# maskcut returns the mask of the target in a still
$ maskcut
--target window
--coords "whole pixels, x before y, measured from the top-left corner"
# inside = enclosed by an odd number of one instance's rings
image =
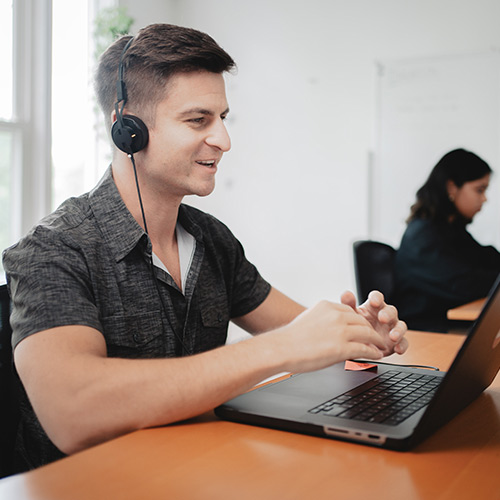
[[[106,145],[103,149],[101,144],[97,142],[96,132],[103,130],[97,126],[102,120],[102,114],[97,105],[93,90],[93,76],[95,65],[95,52],[93,36],[94,16],[103,6],[114,5],[109,0],[68,2],[67,0],[52,0],[52,187],[51,208],[55,209],[59,204],[71,196],[77,196],[91,189],[96,184],[110,161],[110,151],[105,133]]]
[[[105,49],[112,39],[102,41],[102,32],[99,38],[96,32],[96,18],[100,19],[105,25],[114,27],[122,18],[119,13],[120,9],[116,0],[81,0],[77,2],[69,2],[65,0],[52,0],[52,189],[51,208],[55,209],[59,204],[71,196],[77,196],[92,189],[100,178],[111,161],[111,150],[103,123],[102,113],[97,104],[93,88],[93,79],[98,53],[97,45],[103,44]]]
[[[2,45],[2,77],[0,81],[0,251],[20,238],[39,218],[47,213],[49,195],[50,163],[50,56],[50,28],[51,0],[0,0],[0,41]],[[0,263],[0,281],[4,280],[3,268]]]
[[[87,164],[91,151],[92,141],[90,136],[91,126],[89,119],[89,90],[90,78],[88,70],[88,24],[81,21],[88,19],[88,7],[86,1],[70,2],[66,0],[53,0],[52,33],[52,189],[51,209],[55,208],[69,196],[78,195],[84,192],[85,171],[89,168]]]
[[[3,0],[0,4],[0,43],[2,47],[2,70],[3,76],[0,80],[0,119],[8,121],[12,119],[13,111],[13,4],[12,0]]]
[[[33,225],[69,196],[78,195],[94,186],[110,160],[110,150],[105,133],[96,138],[96,124],[102,120],[93,96],[92,79],[94,60],[94,42],[92,38],[94,18],[102,9],[117,6],[117,0],[79,0],[75,3],[64,0],[0,0],[0,42],[2,49],[2,76],[0,80],[0,252],[26,234]],[[5,280],[0,259],[0,283]]]
[[[11,208],[11,176],[10,167],[12,163],[14,139],[16,128],[13,122],[13,7],[12,0],[0,2],[0,44],[3,48],[3,75],[0,81],[0,249],[7,247],[11,240],[11,222],[10,218]],[[1,283],[4,276],[0,276]]]
[[[4,249],[10,244],[12,231],[10,217],[11,210],[10,209],[11,202],[10,191],[11,180],[10,171],[10,166],[12,163],[13,141],[13,132],[3,127],[0,130],[0,248]],[[3,277],[0,275],[0,283],[3,283]]]

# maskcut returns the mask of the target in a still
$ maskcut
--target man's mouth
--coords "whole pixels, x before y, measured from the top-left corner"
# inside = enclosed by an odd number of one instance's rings
[[[207,167],[211,167],[215,166],[215,160],[207,160],[205,161],[196,161],[196,163]]]

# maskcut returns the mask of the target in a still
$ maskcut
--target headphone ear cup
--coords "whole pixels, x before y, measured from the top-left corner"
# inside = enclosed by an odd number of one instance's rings
[[[111,132],[112,139],[115,145],[122,151],[128,154],[136,153],[145,148],[148,142],[149,136],[147,127],[141,119],[132,115],[124,115],[121,120],[116,120],[113,124]]]

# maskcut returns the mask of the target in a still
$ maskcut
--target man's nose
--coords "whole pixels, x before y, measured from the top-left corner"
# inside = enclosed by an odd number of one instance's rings
[[[225,124],[222,120],[218,120],[213,126],[210,130],[210,134],[206,137],[206,143],[211,146],[216,147],[222,151],[225,152],[229,151],[231,147],[231,141]]]

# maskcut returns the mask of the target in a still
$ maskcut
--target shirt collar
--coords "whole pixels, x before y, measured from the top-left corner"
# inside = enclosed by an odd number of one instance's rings
[[[103,235],[117,262],[125,258],[139,243],[149,256],[153,252],[148,236],[129,211],[122,199],[113,178],[111,165],[109,166],[99,183],[89,194],[89,203],[100,230]],[[198,243],[203,247],[203,234],[200,227],[191,216],[187,207],[181,203],[179,210],[178,221],[187,232],[194,236]]]
[[[117,262],[124,258],[141,242],[143,249],[147,249],[148,253],[151,253],[149,239],[144,231],[131,214],[123,201],[114,181],[112,175],[112,170],[110,165],[98,184],[89,194],[89,201],[90,207],[95,217],[100,230],[109,247],[113,253]]]
[[[181,204],[179,208],[178,221],[182,227],[196,239],[197,243],[203,244],[203,235],[202,231],[200,227],[191,216],[189,212],[188,206]]]

